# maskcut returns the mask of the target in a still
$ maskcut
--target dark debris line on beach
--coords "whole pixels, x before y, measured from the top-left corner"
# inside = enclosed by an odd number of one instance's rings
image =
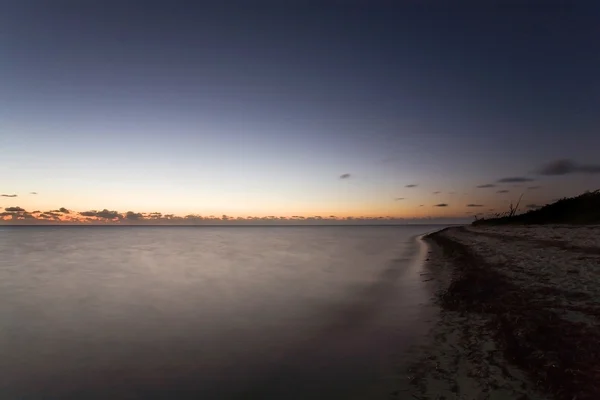
[[[596,327],[563,319],[548,308],[560,308],[559,296],[584,295],[583,293],[572,293],[556,288],[556,293],[538,293],[536,289],[525,290],[511,282],[506,276],[495,270],[494,266],[485,262],[465,246],[447,237],[441,231],[427,237],[441,247],[445,256],[453,260],[455,267],[452,281],[447,290],[438,296],[439,303],[445,310],[484,314],[490,321],[487,327],[492,334],[499,348],[503,350],[506,359],[526,372],[540,390],[560,400],[583,400],[600,399],[600,330]],[[589,314],[600,315],[599,310],[588,310]]]

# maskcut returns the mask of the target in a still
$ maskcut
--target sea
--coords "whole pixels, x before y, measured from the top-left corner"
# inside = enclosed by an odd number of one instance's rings
[[[280,226],[262,227],[72,226],[0,227],[0,399],[387,399],[402,376],[408,350],[424,335],[430,321],[426,306],[432,294],[421,271],[428,247],[419,237],[442,227],[428,225],[401,226]]]

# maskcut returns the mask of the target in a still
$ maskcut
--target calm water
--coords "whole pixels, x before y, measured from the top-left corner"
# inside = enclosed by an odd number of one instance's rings
[[[364,398],[392,380],[399,356],[423,331],[422,306],[429,296],[419,274],[424,248],[415,236],[437,228],[430,226],[391,227],[0,227],[0,398],[15,399],[147,398],[272,399]]]

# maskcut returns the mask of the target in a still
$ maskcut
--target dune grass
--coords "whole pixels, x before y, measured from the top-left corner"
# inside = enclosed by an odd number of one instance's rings
[[[497,214],[491,218],[482,218],[474,220],[473,225],[494,225],[517,224],[600,224],[600,190],[586,192],[578,196],[569,198],[564,198],[535,210],[531,210],[521,214],[517,214],[519,203],[514,207],[511,203],[510,210],[502,214]]]

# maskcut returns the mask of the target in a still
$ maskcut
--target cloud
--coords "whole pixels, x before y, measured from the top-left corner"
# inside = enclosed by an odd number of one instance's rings
[[[530,209],[534,209],[541,208],[541,206],[534,204],[530,204],[526,205],[526,208]]]
[[[509,193],[509,190],[499,190],[495,193]]]
[[[116,218],[120,219],[123,217],[116,211],[110,211],[106,209],[105,209],[101,211],[97,211],[93,210],[80,213],[82,216],[89,217],[96,217],[106,219],[111,219],[111,220]]]
[[[530,182],[535,180],[530,178],[524,177],[506,177],[508,178],[503,178],[498,180],[497,182],[502,183],[513,183]]]
[[[19,218],[30,219],[38,219],[30,213],[26,212],[22,212],[18,214]]]
[[[395,201],[405,200],[405,198],[395,198]]]
[[[492,188],[497,186],[493,184],[485,184],[476,186],[478,188]]]
[[[4,209],[6,210],[4,211],[9,212],[25,212],[25,209],[24,209],[20,207],[8,207]]]
[[[345,173],[341,175],[340,174],[339,179],[348,179],[352,176],[351,175],[350,173]]]
[[[425,205],[422,204],[420,205],[419,206],[419,207],[423,207]]]
[[[61,214],[55,211],[48,211],[39,215],[40,218],[47,219],[60,220]]]
[[[542,175],[546,175],[550,176],[555,175],[563,175],[572,173],[576,171],[576,165],[573,161],[566,159],[560,159],[548,163],[539,168],[538,173]]]
[[[418,186],[418,184],[409,184],[404,186],[407,188],[413,188]]]
[[[15,194],[1,194],[0,197],[3,197],[12,198],[19,197]]]
[[[434,191],[436,192],[431,193],[435,195],[435,194],[439,194],[442,192],[438,191]]]
[[[467,207],[483,207],[483,205],[479,204],[467,204],[466,208]]]
[[[569,174],[576,173],[584,173],[593,174],[600,173],[600,165],[594,164],[579,164],[569,159],[560,159],[548,163],[540,167],[537,172],[541,175],[552,176],[556,176]]]
[[[435,207],[446,207],[449,205],[445,203],[439,203],[441,204],[436,204]]]
[[[541,186],[531,186],[526,188],[528,189],[526,190],[533,190],[541,188]]]
[[[125,218],[129,220],[140,220],[144,218],[142,214],[141,213],[137,213],[130,211],[129,211],[125,214]]]
[[[31,195],[36,195],[39,193],[35,192],[30,192]]]
[[[453,191],[452,191],[447,194],[453,195],[456,193]]]
[[[578,167],[578,171],[580,172],[592,174],[600,173],[600,165],[581,165]]]
[[[67,209],[63,207],[60,207],[58,211],[65,214],[70,214],[70,210]]]

